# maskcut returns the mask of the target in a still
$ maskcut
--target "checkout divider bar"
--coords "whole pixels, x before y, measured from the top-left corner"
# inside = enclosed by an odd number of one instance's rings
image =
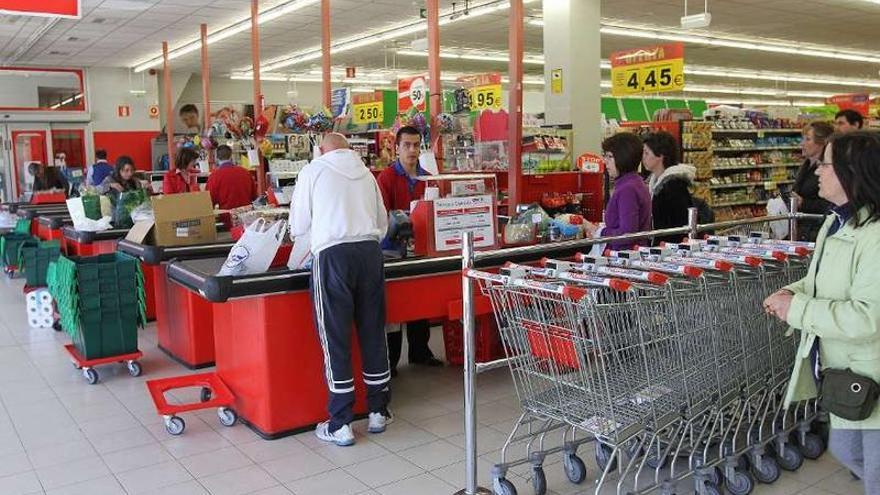
[[[477,485],[476,392],[476,377],[479,373],[505,366],[519,357],[515,356],[477,364],[475,344],[476,338],[474,303],[474,282],[463,273],[486,261],[502,263],[513,256],[533,253],[543,246],[529,246],[500,250],[476,252],[473,246],[473,232],[467,231],[462,234],[462,315],[464,363],[463,367],[464,391],[465,465],[465,488],[454,495],[476,495],[491,494],[491,491]],[[567,248],[589,248],[594,245],[616,241],[633,241],[679,234],[686,235],[691,239],[696,239],[700,233],[745,225],[760,224],[773,221],[788,221],[790,238],[797,239],[797,220],[824,220],[824,215],[797,213],[797,200],[791,197],[788,214],[727,221],[700,225],[698,221],[698,209],[693,207],[688,209],[688,226],[678,228],[662,229],[623,235],[556,243]]]

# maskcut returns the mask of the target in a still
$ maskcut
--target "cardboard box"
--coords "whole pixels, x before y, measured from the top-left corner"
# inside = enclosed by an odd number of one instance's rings
[[[155,196],[151,198],[155,218],[153,222],[139,222],[134,225],[126,239],[136,242],[161,246],[177,246],[203,244],[215,241],[217,237],[215,219],[211,198],[209,192],[195,192],[171,195]]]

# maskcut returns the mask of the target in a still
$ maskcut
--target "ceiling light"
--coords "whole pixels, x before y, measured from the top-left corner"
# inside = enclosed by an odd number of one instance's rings
[[[366,35],[347,38],[331,44],[331,55],[376,44],[385,41],[423,32],[427,30],[427,21],[423,19],[414,19],[392,25],[378,30]],[[490,0],[481,4],[470,7],[468,15],[452,19],[453,12],[449,9],[440,13],[439,25],[447,25],[451,23],[474,18],[509,8],[509,0]],[[295,65],[307,61],[321,58],[321,46],[316,46],[267,61],[260,70],[274,70]],[[251,67],[245,67],[238,70],[250,72]],[[524,5],[538,0],[523,0]]]
[[[293,0],[259,12],[258,24],[262,24],[316,3],[320,0]],[[251,19],[249,15],[233,23],[218,29],[208,34],[207,41],[209,45],[251,29]],[[168,58],[173,59],[195,51],[199,50],[201,45],[200,39],[194,39],[174,49],[169,51]],[[147,60],[133,64],[135,72],[141,72],[147,69],[161,65],[163,61],[163,55],[159,54],[151,57]]]

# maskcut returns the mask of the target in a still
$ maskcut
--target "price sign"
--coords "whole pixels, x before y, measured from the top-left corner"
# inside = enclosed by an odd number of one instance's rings
[[[427,93],[428,88],[425,75],[398,79],[398,113],[404,113],[414,107],[420,111],[425,111],[426,107]]]
[[[382,101],[376,101],[367,103],[357,104],[354,105],[354,109],[353,122],[356,124],[365,124],[382,122],[384,119],[384,105]]]
[[[471,90],[471,110],[498,109],[501,107],[502,100],[501,95],[501,84],[494,84],[492,85],[480,86]]]
[[[673,91],[681,91],[685,85],[684,70],[683,43],[675,43],[613,53],[611,57],[612,67],[612,94],[616,96]]]

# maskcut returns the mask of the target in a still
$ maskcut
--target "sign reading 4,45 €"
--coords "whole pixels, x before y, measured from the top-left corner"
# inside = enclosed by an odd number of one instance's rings
[[[615,96],[672,91],[681,91],[684,87],[685,82],[684,73],[684,52],[683,43],[668,44],[616,52],[611,55],[611,64],[612,94]]]
[[[384,119],[384,105],[383,101],[375,101],[373,102],[354,104],[353,121],[356,124],[365,124],[382,122]]]
[[[500,84],[492,84],[490,85],[479,86],[471,89],[471,110],[499,109],[502,103],[501,86]]]

